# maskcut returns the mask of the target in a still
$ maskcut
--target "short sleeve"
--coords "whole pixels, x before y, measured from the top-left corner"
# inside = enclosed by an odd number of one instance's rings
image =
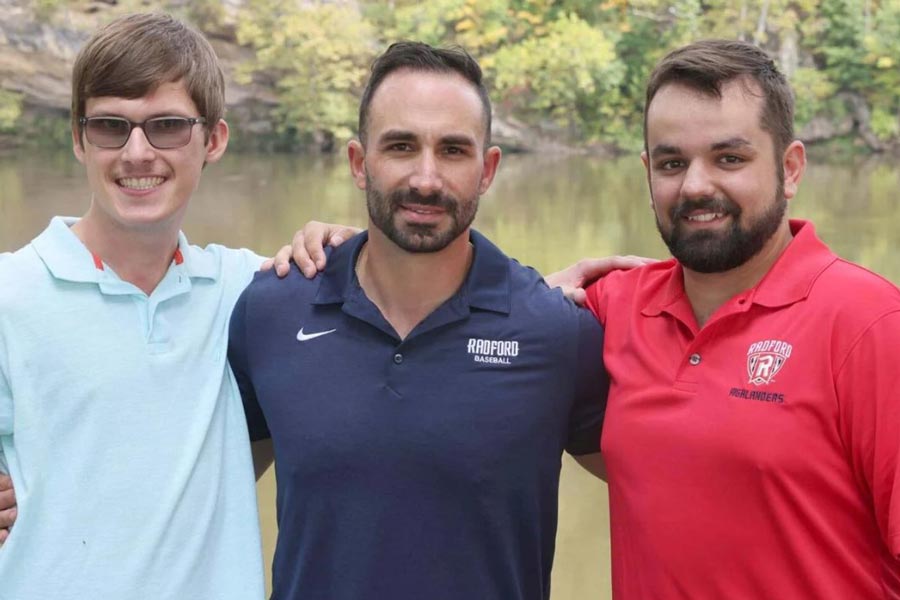
[[[574,389],[575,397],[570,418],[569,437],[566,448],[569,453],[575,455],[594,453],[600,451],[600,441],[609,387],[609,379],[602,359],[603,337],[603,329],[592,314],[584,309],[577,309],[577,354],[575,362],[576,374]]]
[[[229,362],[236,379],[241,395],[249,433],[251,441],[266,439],[271,437],[265,417],[258,401],[252,378],[252,370],[246,338],[247,326],[247,310],[249,291],[245,290],[239,298],[233,310],[230,323],[228,356]]]
[[[13,403],[12,392],[4,369],[0,366],[0,436],[7,435],[11,435],[13,431]]]
[[[900,351],[900,310],[882,316],[870,325],[854,344],[841,365],[837,365],[835,384],[841,413],[842,434],[850,450],[852,466],[859,482],[867,487],[867,495],[872,498],[875,517],[885,543],[895,557],[900,558],[900,472],[900,404],[896,395],[900,387],[900,372],[895,363]]]
[[[243,264],[243,273],[247,281],[248,286],[254,275],[259,269],[262,263],[266,258],[261,256],[250,250],[246,249],[240,249],[239,251]]]
[[[0,333],[0,436],[11,435],[13,431],[13,423],[14,411],[12,390],[8,374],[9,370],[8,353],[5,340],[2,333]]]
[[[234,279],[239,287],[238,289],[243,290],[252,281],[255,274],[259,269],[265,258],[248,249],[243,248],[239,249],[228,249],[231,256],[233,266],[230,274]]]
[[[13,420],[14,412],[12,391],[8,376],[8,363],[6,355],[7,351],[5,345],[2,335],[0,333],[0,436],[9,435],[13,434]],[[12,253],[0,253],[0,263],[12,256]],[[2,462],[2,456],[0,456],[0,463]],[[4,466],[0,464],[0,470]]]
[[[602,277],[591,284],[586,288],[586,307],[596,318],[602,324],[606,324],[606,307],[607,305],[604,292],[606,277]]]

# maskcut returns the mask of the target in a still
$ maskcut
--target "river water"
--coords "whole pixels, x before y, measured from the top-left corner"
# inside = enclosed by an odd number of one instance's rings
[[[510,255],[547,273],[585,256],[636,254],[658,257],[667,256],[653,223],[643,170],[637,158],[604,159],[580,157],[509,156],[504,159],[492,190],[483,197],[476,225]],[[343,157],[282,156],[233,154],[208,167],[185,221],[185,231],[193,243],[221,242],[231,246],[247,246],[267,255],[289,240],[293,231],[310,219],[365,225],[364,195],[353,186]],[[813,220],[821,237],[840,254],[900,284],[900,202],[900,172],[891,160],[859,160],[849,164],[810,164],[798,195],[790,204],[791,216]],[[562,475],[558,543],[553,579],[554,600],[602,599],[610,597],[608,523],[605,485],[584,473],[566,456]],[[35,153],[0,157],[0,251],[16,249],[40,232],[53,214],[81,215],[90,197],[82,169],[70,153]],[[258,484],[267,565],[274,547],[274,482],[271,471]]]

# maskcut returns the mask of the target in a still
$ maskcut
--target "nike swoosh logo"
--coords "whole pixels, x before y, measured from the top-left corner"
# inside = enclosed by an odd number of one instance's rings
[[[301,342],[307,341],[313,339],[332,333],[336,331],[336,329],[325,331],[313,333],[304,333],[303,328],[301,328],[297,335],[296,339]]]

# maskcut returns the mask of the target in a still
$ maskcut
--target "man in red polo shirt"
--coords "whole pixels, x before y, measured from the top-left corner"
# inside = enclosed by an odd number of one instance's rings
[[[787,219],[786,205],[796,194],[806,163],[804,146],[793,138],[793,97],[787,81],[764,51],[742,42],[706,41],[685,46],[664,58],[649,79],[645,114],[645,164],[657,226],[675,259],[611,274],[572,295],[584,299],[605,327],[604,359],[612,380],[601,448],[607,466],[610,497],[614,597],[619,600],[779,598],[812,599],[900,598],[900,478],[897,474],[900,445],[900,369],[891,364],[900,352],[900,291],[889,282],[834,255],[817,237],[811,223]],[[605,261],[583,261],[547,279],[574,289],[610,265]],[[322,238],[347,236],[348,229],[306,228],[306,248],[324,265],[318,246]],[[300,264],[306,270],[316,270],[311,261]]]
[[[892,364],[900,350],[900,291],[888,281],[834,255],[816,236],[812,223],[787,219],[786,203],[795,196],[806,162],[803,144],[793,139],[793,99],[788,83],[765,53],[750,44],[710,40],[683,47],[663,59],[650,77],[645,104],[645,164],[657,226],[675,259],[606,276],[586,289],[588,305],[605,327],[604,358],[612,383],[601,446],[609,481],[614,596],[619,599],[728,598],[900,598],[900,478],[897,473],[900,444],[900,369]]]

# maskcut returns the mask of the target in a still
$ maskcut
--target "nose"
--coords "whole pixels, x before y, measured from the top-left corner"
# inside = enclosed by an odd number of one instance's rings
[[[409,179],[409,185],[411,189],[416,191],[423,196],[427,196],[438,193],[442,190],[443,185],[439,167],[439,162],[433,152],[423,150],[420,154],[414,166],[414,171]]]
[[[684,199],[695,199],[713,197],[716,189],[714,176],[710,168],[701,161],[695,160],[690,163],[686,169],[681,186],[681,194]]]
[[[122,149],[122,159],[127,162],[131,162],[135,163],[152,161],[155,156],[155,149],[148,141],[142,128],[138,127],[134,127],[131,131],[125,145]]]

